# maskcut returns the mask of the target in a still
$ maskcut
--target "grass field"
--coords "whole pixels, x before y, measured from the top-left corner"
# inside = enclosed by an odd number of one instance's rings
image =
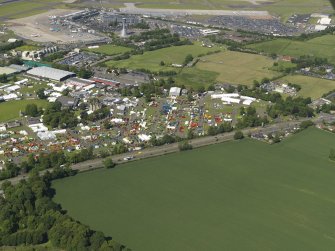
[[[88,51],[97,53],[101,54],[110,55],[114,55],[121,54],[126,52],[131,51],[131,48],[124,47],[120,46],[110,45],[102,45],[98,48],[90,49],[85,49]]]
[[[328,35],[316,38],[304,42],[300,41],[294,41],[286,39],[278,39],[270,41],[249,45],[248,47],[256,50],[261,52],[272,53],[276,53],[279,55],[288,55],[296,57],[304,55],[308,55],[327,58],[331,63],[335,63],[335,46],[334,48],[335,40],[335,35]]]
[[[19,113],[20,111],[24,111],[27,104],[31,104],[33,103],[40,107],[44,107],[49,103],[45,100],[20,100],[18,101],[12,101],[0,103],[0,122],[4,122],[15,119],[19,118]]]
[[[271,59],[263,56],[251,54],[229,51],[213,55],[202,58],[201,62],[198,63],[196,67],[201,70],[211,71],[215,72],[220,75],[215,80],[222,82],[226,82],[236,84],[241,84],[252,85],[254,80],[260,80],[265,77],[272,78],[280,75],[280,73],[273,71],[269,70],[273,65],[274,61]]]
[[[201,86],[207,87],[212,84],[216,83],[216,80],[219,74],[219,73],[211,71],[203,70],[198,69],[193,67],[194,68],[185,68],[177,75],[175,79],[177,84],[180,85],[184,85],[187,87],[193,87],[191,88],[196,89],[199,87],[203,87]]]
[[[30,51],[39,50],[41,47],[33,45],[22,45],[24,46],[21,46],[15,49],[18,51]]]
[[[330,91],[335,89],[335,81],[310,77],[306,76],[296,75],[292,75],[294,76],[287,76],[281,79],[282,80],[296,84],[300,85],[303,88],[299,91],[299,95],[306,97],[310,97],[314,99],[319,98],[324,94]]]
[[[179,70],[169,65],[174,64],[182,64],[185,58],[188,54],[192,54],[194,58],[195,57],[201,54],[204,54],[208,52],[218,50],[218,48],[209,48],[203,47],[197,43],[193,45],[189,45],[170,47],[158,50],[146,52],[142,55],[136,55],[126,60],[116,61],[110,61],[106,63],[109,66],[114,66],[120,68],[137,69],[144,68],[154,72],[157,71]],[[165,66],[161,66],[160,62],[164,60]]]
[[[328,160],[330,148],[335,148],[335,135],[312,128],[292,137],[277,145],[268,145],[264,143],[249,140],[219,144],[188,152],[179,153],[122,165],[112,170],[104,169],[81,174],[73,177],[55,181],[52,186],[56,189],[55,201],[61,203],[71,216],[95,229],[102,231],[137,251],[166,250],[278,250],[297,251],[333,250],[335,245],[335,185],[335,163]]]

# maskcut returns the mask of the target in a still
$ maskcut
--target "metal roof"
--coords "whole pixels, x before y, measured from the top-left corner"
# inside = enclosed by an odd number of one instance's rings
[[[32,69],[27,72],[28,74],[33,75],[39,77],[46,78],[59,81],[63,80],[70,77],[75,76],[75,73],[57,69],[49,67],[43,66],[39,67],[37,67]]]

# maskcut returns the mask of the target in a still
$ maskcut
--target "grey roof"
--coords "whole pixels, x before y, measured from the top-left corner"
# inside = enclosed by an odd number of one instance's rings
[[[26,71],[30,69],[31,68],[22,65],[12,64],[8,67],[16,70],[23,72],[21,71]]]
[[[63,80],[70,77],[75,76],[75,73],[57,69],[49,67],[43,66],[39,67],[37,67],[32,69],[27,72],[28,74],[33,75],[39,77],[46,78],[59,81]]]
[[[57,98],[57,101],[61,103],[64,108],[73,107],[77,106],[79,102],[79,100],[80,99],[71,97],[63,96],[62,96]]]

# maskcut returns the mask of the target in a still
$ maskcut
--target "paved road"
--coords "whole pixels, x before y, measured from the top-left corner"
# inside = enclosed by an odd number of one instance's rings
[[[174,153],[179,151],[178,142],[173,144],[165,145],[157,147],[153,147],[138,151],[117,155],[112,156],[113,160],[116,164],[122,164],[128,162],[169,154]],[[221,143],[234,140],[234,136],[235,132],[231,132],[214,136],[209,136],[197,138],[189,141],[195,149],[196,148]],[[252,128],[243,130],[243,133],[246,135],[251,132],[262,132],[265,134],[272,133],[277,131],[291,128],[300,124],[304,119],[295,121],[278,123],[273,125],[269,125],[265,127]],[[103,159],[98,158],[96,159],[87,161],[73,165],[71,168],[80,172],[88,171],[97,169],[103,167]],[[21,179],[25,179],[29,176],[26,173],[25,175],[21,175],[7,180],[16,185]],[[134,157],[130,160],[125,160],[126,157]],[[43,175],[47,170],[43,171],[39,173]],[[0,187],[3,182],[5,181],[0,181]],[[50,168],[48,171],[53,171]]]
[[[251,16],[268,17],[270,16],[268,11],[264,11],[242,10],[217,10],[219,9],[213,10],[197,10],[175,9],[159,9],[143,8],[139,8],[133,3],[125,3],[126,8],[125,6],[124,8],[120,8],[120,12],[123,13],[133,14],[148,15],[166,15],[164,16],[170,15],[174,16],[179,15],[203,15],[226,16]]]

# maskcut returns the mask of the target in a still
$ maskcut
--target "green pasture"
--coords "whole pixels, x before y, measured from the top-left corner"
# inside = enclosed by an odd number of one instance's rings
[[[279,76],[281,73],[269,70],[273,65],[274,61],[270,58],[258,55],[237,52],[229,51],[219,53],[202,58],[196,67],[201,70],[216,72],[219,76],[215,79],[220,82],[225,82],[235,84],[239,84],[252,85],[254,80],[260,80],[266,77],[271,79],[271,78]]]
[[[115,61],[110,61],[106,62],[106,65],[112,67],[124,68],[133,69],[140,69],[144,68],[154,72],[159,71],[165,71],[174,70],[178,71],[178,68],[171,67],[171,64],[182,64],[186,56],[190,53],[194,58],[201,54],[205,54],[209,52],[213,52],[219,48],[211,48],[203,47],[197,43],[193,45],[176,46],[165,48],[153,51],[146,52],[141,55],[135,55],[130,58],[125,60]],[[166,64],[161,67],[160,63],[162,61]]]
[[[18,101],[14,100],[16,101],[11,101],[0,103],[0,122],[5,122],[11,120],[13,120],[19,118],[19,113],[20,111],[24,111],[27,104],[31,104],[33,103],[40,107],[46,107],[46,106],[48,102],[45,100],[20,100]]]
[[[314,99],[320,98],[323,94],[327,93],[330,91],[335,89],[335,81],[334,81],[306,76],[296,75],[290,75],[280,79],[280,80],[284,80],[290,83],[299,85],[303,88],[299,91],[299,95],[303,96],[304,97],[310,97]]]
[[[163,251],[178,250],[278,250],[297,251],[333,250],[335,246],[335,185],[335,163],[330,161],[328,157],[330,149],[335,147],[335,135],[313,128],[289,138],[280,144],[272,145],[250,140],[237,141],[205,147],[187,152],[183,152],[121,165],[111,170],[104,169],[80,174],[74,177],[58,180],[53,183],[56,193],[55,199],[71,216],[96,230],[100,230],[134,250],[143,251],[159,250]]]
[[[335,35],[327,35],[320,37],[316,38],[306,41],[297,41],[286,39],[277,39],[260,43],[253,44],[247,46],[260,52],[270,53],[275,53],[279,55],[287,55],[297,57],[304,55],[309,55],[319,57],[327,58],[331,63],[335,63],[335,46],[334,48],[335,40]]]
[[[213,71],[203,70],[194,67],[192,68],[185,68],[177,75],[175,79],[177,84],[180,85],[184,85],[187,87],[191,87],[194,89],[196,89],[203,86],[206,87],[216,83],[216,80],[219,74],[219,73]]]

